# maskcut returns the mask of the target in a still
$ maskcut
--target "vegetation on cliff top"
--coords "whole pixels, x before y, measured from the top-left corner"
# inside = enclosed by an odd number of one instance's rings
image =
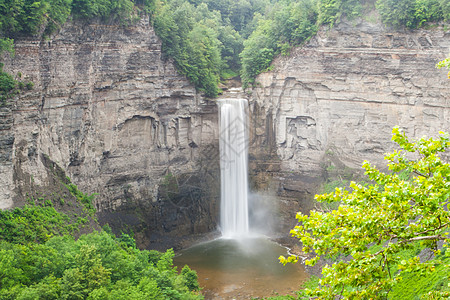
[[[94,18],[104,20],[117,21],[123,24],[131,24],[141,12],[148,13],[154,11],[154,0],[43,0],[39,1],[29,0],[0,0],[0,32],[3,37],[14,38],[22,36],[30,36],[34,35],[47,36],[62,26],[71,15],[77,19],[89,20]]]
[[[93,19],[105,22],[117,22],[123,25],[134,24],[143,13],[150,15],[156,31],[163,41],[163,52],[175,62],[177,69],[189,79],[197,88],[212,98],[220,92],[218,86],[221,79],[240,74],[245,86],[255,83],[255,77],[260,73],[269,69],[273,58],[280,54],[288,54],[291,47],[302,44],[315,34],[321,25],[333,26],[343,15],[350,19],[376,9],[386,25],[394,27],[420,28],[430,22],[450,21],[450,3],[446,0],[374,0],[370,1],[348,0],[91,0],[55,0],[27,1],[0,0],[0,48],[12,38],[31,35],[48,36],[62,26],[71,15],[75,19],[88,21]],[[1,90],[12,91],[11,81],[5,80]]]
[[[44,37],[48,36],[60,28],[67,20],[71,16],[76,19],[82,20],[86,20],[98,19],[104,21],[111,21],[118,22],[123,25],[131,24],[136,21],[141,13],[153,13],[155,6],[155,0],[42,0],[38,1],[30,0],[0,0],[0,56],[7,52],[13,55],[13,39],[26,36],[37,36]],[[23,88],[31,89],[34,85],[29,82],[22,82],[21,79],[14,76],[3,71],[3,65],[0,65],[0,106],[5,105],[7,101],[16,95]]]
[[[420,276],[433,276],[437,270],[444,270],[439,276],[448,275],[445,271],[449,262],[448,237],[450,221],[450,213],[447,208],[450,198],[450,165],[442,161],[440,155],[450,147],[449,134],[441,132],[439,138],[422,138],[417,141],[411,141],[396,127],[393,131],[393,139],[402,149],[386,155],[389,169],[393,173],[384,173],[365,161],[363,167],[372,184],[364,184],[350,183],[351,191],[336,187],[335,192],[316,196],[317,201],[331,203],[340,202],[338,209],[330,212],[311,211],[309,216],[298,212],[297,217],[300,224],[291,231],[292,235],[300,239],[305,253],[316,253],[313,258],[306,260],[306,265],[314,265],[322,257],[335,257],[344,256],[350,259],[339,260],[331,265],[326,265],[322,270],[322,276],[316,289],[306,291],[308,296],[330,299],[337,297],[356,299],[384,299],[390,296],[390,292],[401,286],[402,278],[420,278]],[[450,293],[447,287],[440,286],[440,290],[430,290],[429,297],[448,297]],[[423,248],[429,248],[434,259],[423,261],[417,255]],[[280,258],[283,263],[298,261],[296,256]],[[404,253],[413,249],[414,255]],[[443,241],[443,247],[437,246]]]
[[[218,86],[221,79],[240,74],[245,85],[254,84],[256,76],[269,68],[274,56],[281,54],[287,54],[292,46],[300,45],[314,35],[321,25],[332,25],[343,16],[350,18],[361,16],[363,12],[373,9],[374,1],[362,2],[358,0],[184,0],[59,0],[25,1],[0,0],[0,7],[0,48],[8,44],[10,38],[33,35],[47,36],[62,26],[71,15],[74,19],[110,21],[118,22],[123,25],[133,24],[143,12],[151,15],[157,34],[162,38],[164,54],[173,59],[179,71],[208,96],[213,97],[219,93]],[[430,22],[448,21],[450,17],[450,4],[445,0],[376,0],[375,6],[385,24],[396,27],[419,28]],[[4,79],[0,82],[3,97],[12,91],[17,90],[9,77],[2,72]]]
[[[430,23],[450,20],[450,7],[446,0],[381,0],[364,2],[357,0],[232,0],[167,0],[157,2],[154,20],[156,32],[163,40],[163,52],[174,60],[181,73],[186,75],[194,84],[208,96],[215,96],[220,78],[225,78],[227,74],[240,74],[245,86],[255,83],[255,77],[262,72],[268,70],[274,57],[280,54],[287,55],[291,47],[302,44],[315,34],[321,25],[333,26],[343,16],[352,19],[377,8],[385,25],[396,27],[418,28]]]

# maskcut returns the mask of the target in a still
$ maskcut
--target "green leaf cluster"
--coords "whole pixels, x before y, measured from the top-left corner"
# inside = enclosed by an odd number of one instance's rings
[[[346,15],[348,19],[354,19],[362,14],[363,7],[361,1],[357,0],[321,0],[318,2],[319,10],[319,24],[328,24],[332,26],[339,20],[342,15]]]
[[[111,20],[118,20],[123,25],[128,25],[133,23],[136,19],[136,10],[139,8],[135,5],[135,1],[129,0],[72,0],[72,13],[75,18],[79,18],[87,20],[96,19],[100,19],[104,21]],[[146,0],[148,1],[139,1],[143,7],[143,11],[150,14],[154,8],[154,1]]]
[[[450,69],[450,57],[445,59],[444,60],[439,62],[436,66],[438,69],[445,68]],[[447,75],[450,80],[450,70],[448,74],[449,75]]]
[[[25,82],[18,80],[12,75],[8,73],[3,70],[3,63],[0,63],[0,107],[6,105],[8,101],[16,95],[22,90],[31,90],[34,86],[32,82]],[[2,40],[0,40],[0,49],[2,46]],[[8,40],[11,41],[13,40]],[[1,50],[0,53],[1,55]]]
[[[14,96],[17,92],[18,83],[11,74],[8,73],[3,71],[3,65],[4,64],[0,63],[0,107],[6,104],[6,101]]]
[[[89,199],[89,203],[92,203],[94,195],[88,196],[76,189],[77,193],[75,196],[79,204],[72,206],[72,211],[68,211],[67,214],[56,210],[53,202],[43,197],[29,199],[27,205],[9,210],[4,210],[0,211],[0,241],[5,241],[17,244],[38,243],[44,243],[53,236],[62,235],[75,235],[91,221],[95,211],[93,207],[87,208],[85,203],[80,202],[80,198]],[[65,205],[65,200],[61,198],[59,201],[61,205]]]
[[[314,252],[316,256],[305,261],[309,265],[314,265],[322,257],[346,256],[351,259],[336,262],[323,268],[319,288],[306,291],[309,295],[323,299],[334,299],[338,297],[357,299],[386,298],[391,290],[401,279],[404,274],[415,274],[424,275],[433,273],[437,267],[441,266],[445,263],[439,258],[423,262],[416,256],[405,259],[401,257],[400,252],[413,248],[416,243],[422,248],[431,248],[438,256],[437,241],[443,241],[447,244],[450,219],[450,213],[447,208],[450,197],[450,165],[441,160],[440,154],[446,151],[450,145],[448,134],[441,132],[438,138],[422,138],[416,141],[411,141],[395,126],[392,139],[401,149],[385,156],[391,173],[385,173],[365,161],[363,167],[367,176],[374,184],[364,185],[352,182],[350,191],[338,188],[332,193],[315,196],[318,201],[331,203],[342,201],[338,209],[330,212],[311,211],[309,216],[298,212],[297,217],[300,224],[291,231],[293,236],[299,238],[303,245],[303,251],[307,253]],[[298,257],[280,258],[282,263],[296,262]],[[411,176],[404,176],[405,171]]]
[[[74,224],[72,224],[70,217],[65,214],[57,212],[53,206],[33,206],[27,205],[22,208],[16,208],[10,211],[6,210],[0,212],[0,239],[8,242],[24,244],[28,242],[32,242],[41,243],[46,241],[54,235],[67,234],[72,234],[79,228]]]
[[[29,205],[11,210],[0,211],[0,299],[112,299],[204,299],[200,294],[196,272],[185,266],[179,275],[173,264],[174,251],[170,249],[164,253],[137,249],[134,238],[127,234],[123,234],[116,239],[107,225],[103,231],[80,236],[76,241],[73,236],[84,225],[77,220],[55,210],[51,201],[39,198],[36,205]]]

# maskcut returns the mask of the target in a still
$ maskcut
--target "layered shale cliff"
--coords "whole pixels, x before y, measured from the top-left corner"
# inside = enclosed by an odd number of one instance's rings
[[[295,49],[286,57],[280,56],[273,64],[273,70],[257,77],[258,86],[253,91],[251,102],[252,119],[251,176],[255,189],[275,189],[283,210],[292,221],[297,209],[307,210],[311,208],[311,199],[319,189],[319,183],[331,176],[336,178],[351,179],[366,159],[380,166],[384,165],[382,156],[394,146],[390,140],[392,128],[398,124],[410,137],[435,136],[441,130],[450,131],[450,82],[447,78],[445,70],[437,70],[434,64],[448,56],[450,49],[450,32],[437,28],[432,30],[400,31],[390,30],[378,23],[343,21],[332,29],[324,29],[303,46]]]
[[[27,198],[44,196],[62,198],[60,166],[84,192],[97,194],[95,202],[100,223],[108,223],[118,230],[130,227],[135,230],[141,247],[174,246],[179,237],[215,230],[218,216],[219,167],[217,103],[202,98],[185,78],[177,74],[172,63],[162,59],[161,44],[148,22],[142,20],[138,25],[127,28],[101,24],[66,24],[57,35],[48,40],[28,39],[16,41],[16,56],[5,59],[5,69],[35,83],[34,89],[22,93],[8,105],[0,108],[0,209],[24,204]],[[289,56],[276,58],[272,71],[260,75],[250,98],[250,180],[257,195],[251,198],[256,206],[277,204],[286,225],[291,227],[296,210],[306,211],[311,208],[313,195],[320,190],[320,184],[329,178],[351,179],[359,172],[362,161],[366,159],[381,165],[384,153],[394,147],[390,139],[392,127],[398,124],[410,136],[435,135],[439,130],[450,131],[450,86],[445,70],[435,70],[435,63],[447,56],[450,50],[450,34],[440,29],[412,31],[394,31],[366,21],[352,22],[343,21],[332,29],[324,29],[302,47],[293,49]]]
[[[1,108],[0,171],[0,209],[23,204],[27,198],[44,195],[48,197],[63,197],[52,189],[52,172],[44,162],[49,159],[61,166],[80,189],[88,193],[97,193],[95,202],[100,223],[108,223],[118,229],[127,226],[137,231],[137,239],[143,247],[151,247],[151,242],[164,243],[166,238],[173,245],[174,237],[212,231],[216,225],[218,188],[218,153],[217,108],[215,102],[205,100],[197,94],[194,87],[182,76],[178,75],[172,63],[162,59],[161,43],[146,20],[142,20],[138,25],[126,28],[111,25],[67,23],[57,35],[47,40],[30,39],[16,40],[14,57],[5,59],[5,70],[35,83],[34,89],[20,94],[10,105]]]

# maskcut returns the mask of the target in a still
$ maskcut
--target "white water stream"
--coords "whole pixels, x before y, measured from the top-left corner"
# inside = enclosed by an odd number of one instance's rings
[[[220,226],[223,238],[200,244],[184,250],[174,260],[175,264],[180,268],[186,264],[197,271],[200,285],[202,286],[205,299],[249,299],[254,297],[275,296],[279,293],[284,294],[293,294],[300,284],[307,276],[301,264],[283,266],[277,262],[280,255],[286,255],[286,249],[264,237],[252,237],[249,227],[249,206],[248,167],[248,107],[247,100],[239,98],[239,90],[235,91],[231,90],[230,97],[218,100],[219,108],[221,187]]]
[[[247,131],[248,123],[248,107],[247,100],[243,99],[231,99],[222,99],[218,100],[220,112],[219,114],[220,130],[219,144],[220,148],[221,188],[220,225],[222,236],[226,238],[239,238],[248,236],[249,232],[248,195],[248,135]]]

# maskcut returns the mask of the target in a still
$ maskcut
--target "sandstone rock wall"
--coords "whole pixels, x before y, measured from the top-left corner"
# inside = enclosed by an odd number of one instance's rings
[[[293,217],[292,210],[299,207],[292,199],[300,199],[300,208],[306,210],[310,208],[310,200],[318,189],[317,183],[323,180],[330,171],[352,174],[359,169],[364,158],[383,166],[383,154],[395,146],[390,142],[392,127],[397,125],[404,129],[409,136],[419,138],[424,135],[437,135],[439,130],[450,131],[450,82],[446,77],[447,70],[437,70],[434,65],[450,53],[450,32],[437,28],[431,30],[397,31],[386,29],[381,25],[360,21],[356,24],[344,21],[331,30],[322,30],[302,47],[293,49],[289,56],[277,58],[272,71],[260,75],[257,79],[258,87],[253,90],[251,105],[253,114],[252,175],[255,188],[275,188],[287,212]]]
[[[101,223],[107,222],[118,228],[125,224],[137,230],[144,247],[167,236],[178,236],[215,230],[218,190],[218,155],[217,110],[215,102],[202,99],[185,77],[178,75],[173,64],[162,59],[161,43],[146,20],[142,20],[138,25],[124,29],[113,25],[67,23],[57,35],[48,40],[16,40],[16,55],[12,58],[6,58],[5,69],[14,74],[21,73],[22,79],[30,80],[35,84],[34,89],[23,93],[8,106],[1,108],[2,121],[0,125],[0,208],[6,208],[22,204],[34,191],[30,186],[46,187],[49,183],[40,154],[45,154],[63,168],[79,188],[88,193],[97,193],[95,202]]]

